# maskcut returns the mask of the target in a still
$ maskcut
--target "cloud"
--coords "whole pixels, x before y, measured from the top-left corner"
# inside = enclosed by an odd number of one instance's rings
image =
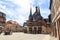
[[[14,21],[17,21],[20,24],[23,25],[24,22],[27,20],[30,13],[29,12],[30,12],[30,6],[32,8],[32,13],[34,13],[35,12],[35,7],[36,5],[39,5],[41,10],[41,13],[43,17],[47,17],[49,13],[49,9],[47,8],[49,6],[49,4],[48,5],[46,4],[46,2],[49,2],[49,0],[47,1],[47,0],[0,0],[0,11],[4,12],[6,14],[6,18],[7,20],[14,20]],[[41,6],[44,4],[44,5],[47,5],[46,7]],[[46,8],[44,9],[44,8]],[[46,9],[46,10],[45,10]],[[48,11],[48,12],[47,12]],[[45,15],[46,14],[46,15]]]
[[[50,15],[50,11],[47,7],[47,9],[40,8],[42,9],[39,11],[41,11],[41,15],[45,18],[48,18],[49,13]]]

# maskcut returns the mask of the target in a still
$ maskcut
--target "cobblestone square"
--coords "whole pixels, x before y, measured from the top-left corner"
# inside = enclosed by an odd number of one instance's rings
[[[49,40],[50,38],[50,37],[47,33],[46,35],[44,34],[31,34],[19,33],[12,33],[12,35],[4,35],[3,32],[0,36],[0,40]]]

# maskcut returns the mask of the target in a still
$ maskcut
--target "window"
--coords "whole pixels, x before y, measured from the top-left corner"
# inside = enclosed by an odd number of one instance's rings
[[[2,13],[0,13],[0,16],[2,16]]]
[[[4,17],[7,15],[3,14],[3,18]]]

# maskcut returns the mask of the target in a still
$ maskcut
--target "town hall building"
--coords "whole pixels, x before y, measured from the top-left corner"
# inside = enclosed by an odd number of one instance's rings
[[[41,15],[40,13],[40,9],[39,6],[36,6],[36,10],[32,16],[32,9],[30,7],[30,12],[29,19],[25,22],[24,23],[23,27],[24,25],[24,32],[27,33],[39,34],[42,33],[50,33],[50,31],[51,31],[49,26],[50,24],[51,23],[47,23],[50,21],[48,19],[44,19]],[[48,27],[47,28],[47,26],[48,26]],[[47,21],[47,20],[48,20],[48,21]]]

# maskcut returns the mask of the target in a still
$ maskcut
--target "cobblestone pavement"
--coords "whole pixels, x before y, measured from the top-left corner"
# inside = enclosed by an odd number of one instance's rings
[[[51,36],[50,40],[60,40],[58,38]]]
[[[4,35],[3,32],[0,36],[0,40],[49,40],[50,38],[50,36],[46,34],[31,34],[19,33],[12,33],[12,35]]]

